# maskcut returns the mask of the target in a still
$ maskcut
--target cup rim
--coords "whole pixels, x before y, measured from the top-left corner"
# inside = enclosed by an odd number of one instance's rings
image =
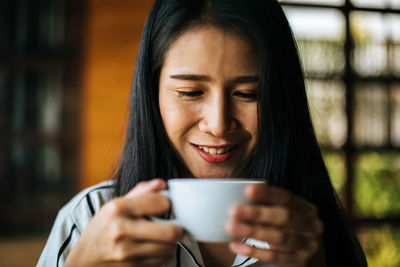
[[[235,184],[264,184],[268,183],[266,181],[258,180],[253,180],[241,178],[172,178],[168,180],[168,183],[210,183],[208,182],[214,183]]]

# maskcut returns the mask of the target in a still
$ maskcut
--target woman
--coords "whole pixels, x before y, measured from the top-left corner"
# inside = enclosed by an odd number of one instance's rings
[[[38,265],[93,266],[111,265],[118,266],[366,266],[365,257],[334,192],[316,140],[309,114],[302,71],[296,48],[289,25],[278,3],[271,0],[160,0],[155,2],[147,20],[141,41],[131,93],[129,122],[126,142],[115,180],[95,186],[77,195],[59,214]],[[232,221],[227,226],[228,233],[245,241],[216,244],[195,242],[178,226],[153,222],[145,218],[167,213],[170,208],[169,200],[156,192],[165,188],[165,180],[172,177],[223,178],[253,178],[266,180],[269,185],[248,187],[247,194],[257,204],[236,206],[231,212]]]

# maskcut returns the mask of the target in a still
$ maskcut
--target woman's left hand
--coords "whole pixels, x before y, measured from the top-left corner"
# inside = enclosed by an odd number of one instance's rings
[[[228,226],[228,232],[232,235],[239,238],[251,238],[269,243],[270,249],[256,248],[240,242],[234,241],[230,243],[230,249],[235,253],[255,258],[263,262],[275,264],[281,267],[325,266],[325,259],[322,241],[323,225],[318,216],[317,208],[312,204],[301,198],[297,197],[285,190],[275,187],[267,185],[252,185],[247,188],[246,193],[249,198],[256,204],[244,204],[234,207],[231,211],[232,221]]]

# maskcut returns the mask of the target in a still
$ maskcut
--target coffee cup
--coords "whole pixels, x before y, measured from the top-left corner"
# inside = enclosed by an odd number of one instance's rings
[[[172,179],[168,180],[168,190],[161,191],[162,194],[170,198],[172,205],[172,209],[175,219],[167,221],[173,223],[182,227],[193,236],[196,240],[204,242],[228,242],[234,238],[226,232],[226,224],[230,221],[229,210],[237,204],[248,203],[252,202],[245,195],[245,187],[252,184],[261,184],[266,182],[260,181],[237,179],[193,179],[181,178],[179,179]]]

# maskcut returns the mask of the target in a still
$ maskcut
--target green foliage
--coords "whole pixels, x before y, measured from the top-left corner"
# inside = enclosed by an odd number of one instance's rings
[[[398,153],[383,153],[373,152],[359,155],[355,163],[354,199],[355,203],[354,208],[357,217],[372,217],[383,218],[386,216],[395,216],[400,214],[400,157]],[[400,228],[391,227],[386,225],[378,228],[363,228],[358,231],[359,238],[368,260],[369,267],[396,267],[400,266]],[[345,167],[346,167],[343,154],[338,153],[324,152],[324,158],[333,184],[339,196],[343,199],[343,191],[346,179]]]
[[[339,198],[343,201],[344,188],[346,175],[345,171],[345,163],[343,155],[340,153],[338,153],[327,152],[323,154],[325,162],[326,165],[333,185],[335,189],[338,194]]]
[[[382,218],[391,215],[400,214],[400,158],[398,154],[394,153],[385,153],[385,154],[374,152],[360,155],[356,162],[356,168],[354,188],[355,211],[358,216],[364,216]]]
[[[367,257],[369,267],[396,267],[400,266],[400,257],[399,253],[400,249],[400,229],[387,226],[377,228],[370,228],[362,229],[358,234],[360,240]]]

